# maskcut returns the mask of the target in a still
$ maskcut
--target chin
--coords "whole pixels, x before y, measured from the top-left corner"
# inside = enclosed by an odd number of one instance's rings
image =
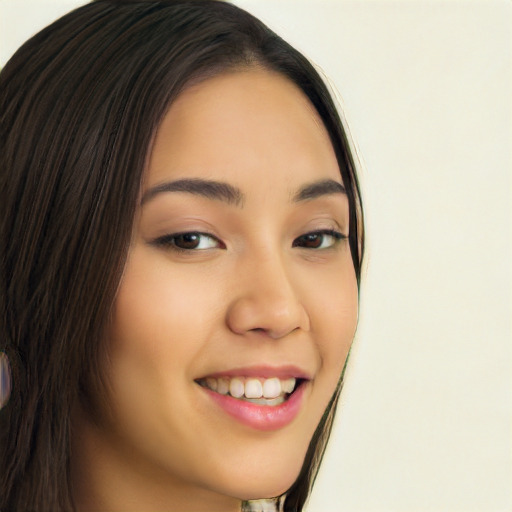
[[[287,492],[289,488],[293,485],[294,481],[290,481],[292,482],[288,485],[282,486],[278,486],[274,483],[268,486],[263,486],[255,488],[250,489],[245,489],[245,492],[238,494],[236,497],[241,500],[244,501],[275,498]]]
[[[256,475],[239,472],[237,475],[237,482],[231,482],[235,485],[230,486],[229,494],[241,500],[252,500],[272,498],[279,496],[288,491],[298,477],[301,468],[288,468],[284,471],[281,467],[273,469],[270,463],[264,473]]]

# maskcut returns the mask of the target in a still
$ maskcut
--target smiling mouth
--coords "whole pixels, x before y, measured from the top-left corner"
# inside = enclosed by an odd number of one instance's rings
[[[304,380],[291,377],[284,379],[276,377],[267,378],[247,377],[238,376],[236,377],[208,377],[196,380],[199,385],[221,395],[225,395],[230,396],[241,401],[248,402],[259,405],[272,406],[276,406],[285,402],[294,393]]]

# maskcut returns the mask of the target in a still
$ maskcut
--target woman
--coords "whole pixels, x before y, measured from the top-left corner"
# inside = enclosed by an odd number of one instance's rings
[[[227,3],[208,0],[130,1],[97,0],[65,16],[27,42],[7,64],[0,77],[1,136],[5,144],[1,154],[2,345],[11,367],[12,393],[0,416],[2,455],[0,510],[91,510],[234,511],[249,507],[249,500],[275,497],[285,511],[301,511],[310,491],[330,432],[342,381],[341,376],[357,322],[358,288],[363,247],[362,216],[357,179],[347,141],[328,91],[308,61],[252,16]]]

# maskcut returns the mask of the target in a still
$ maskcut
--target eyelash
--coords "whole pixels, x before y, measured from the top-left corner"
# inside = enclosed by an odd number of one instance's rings
[[[328,236],[333,238],[332,244],[328,247],[302,247],[308,249],[322,250],[332,248],[338,244],[342,240],[347,239],[347,236],[342,233],[335,230],[327,229],[310,232],[300,236],[293,241],[292,247],[300,247],[296,242],[301,239],[305,242],[308,238],[310,242],[316,237],[324,237]]]
[[[177,252],[188,253],[195,251],[199,251],[213,248],[217,248],[215,244],[220,244],[221,248],[225,248],[224,244],[216,237],[208,233],[191,231],[192,232],[185,232],[165,235],[155,240],[153,244],[159,247],[165,247]],[[193,247],[186,248],[177,246],[175,241],[181,237],[183,238],[188,237],[205,237],[215,242],[211,246],[200,249]]]
[[[208,233],[190,231],[192,232],[185,232],[165,235],[153,241],[153,245],[160,247],[165,247],[177,252],[188,253],[195,251],[201,251],[213,248],[218,248],[225,249],[225,245],[216,237]],[[296,238],[292,243],[292,247],[301,247],[305,249],[318,250],[324,250],[333,248],[341,241],[347,239],[347,235],[335,230],[328,229],[324,229],[306,233]],[[207,247],[198,248],[198,246],[185,248],[177,246],[175,241],[181,237],[184,238],[205,237],[215,242]],[[316,247],[309,247],[299,245],[301,241],[306,244],[311,242],[315,243],[320,237],[321,243]],[[332,237],[333,241],[328,247],[322,247],[325,237]],[[218,243],[221,247],[215,247]],[[202,243],[199,239],[199,245]]]

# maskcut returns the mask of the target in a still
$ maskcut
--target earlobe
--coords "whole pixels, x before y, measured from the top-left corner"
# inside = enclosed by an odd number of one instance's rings
[[[4,352],[0,352],[0,410],[6,405],[8,400],[10,396],[11,388],[11,375],[9,361],[7,356]]]

